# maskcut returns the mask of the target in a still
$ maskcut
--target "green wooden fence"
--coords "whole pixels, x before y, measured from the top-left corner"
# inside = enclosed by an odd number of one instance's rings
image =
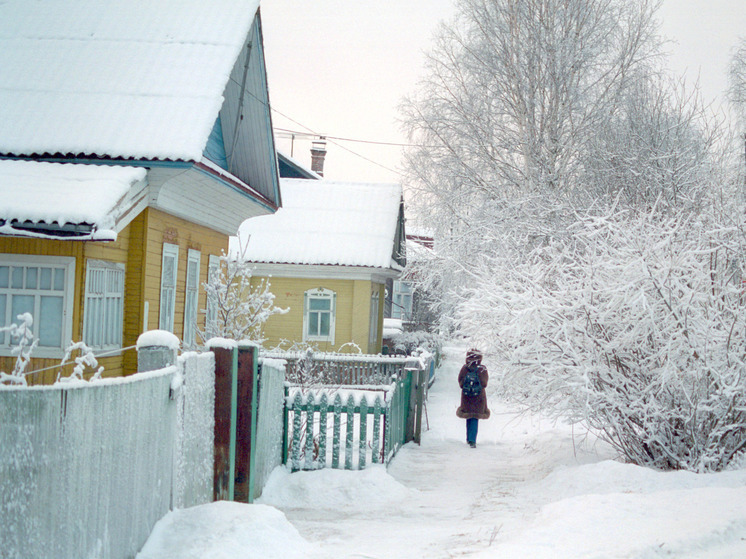
[[[326,468],[363,469],[369,463],[389,463],[401,446],[411,440],[419,441],[420,424],[416,420],[421,414],[428,370],[407,370],[396,376],[389,386],[349,386],[328,390],[320,389],[304,391],[300,386],[288,384],[286,388],[286,400],[284,450],[284,462],[290,465],[292,471]]]

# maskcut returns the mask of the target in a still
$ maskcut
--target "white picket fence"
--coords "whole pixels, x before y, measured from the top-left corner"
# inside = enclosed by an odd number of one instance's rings
[[[0,386],[0,556],[4,559],[29,558],[78,559],[82,558],[115,559],[132,558],[145,542],[155,523],[174,506],[188,506],[212,500],[212,455],[214,384],[214,359],[212,353],[184,355],[176,366],[124,378],[31,387]]]

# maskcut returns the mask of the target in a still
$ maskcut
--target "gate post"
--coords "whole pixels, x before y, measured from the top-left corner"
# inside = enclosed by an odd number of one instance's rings
[[[161,330],[152,330],[143,333],[138,337],[136,346],[137,348],[138,372],[144,372],[158,370],[175,364],[177,351],[180,344],[178,337],[169,332]]]
[[[236,343],[230,340],[220,339],[209,340],[207,346],[215,355],[215,399],[214,454],[214,486],[213,497],[215,501],[222,500],[234,501],[235,489],[236,424],[237,420],[237,382],[238,354]]]
[[[237,397],[238,401],[238,408],[236,430],[235,481],[235,491],[234,500],[249,503],[253,502],[254,492],[255,473],[258,384],[258,361],[257,357],[258,349],[256,345],[242,340],[238,345]]]

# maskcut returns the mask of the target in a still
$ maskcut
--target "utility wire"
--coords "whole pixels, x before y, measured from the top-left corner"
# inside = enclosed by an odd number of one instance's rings
[[[350,142],[378,145],[402,147],[427,147],[418,144],[414,144],[393,142],[366,140],[348,138],[324,135],[324,138]],[[297,131],[276,127],[275,130],[286,134],[290,134],[294,136],[315,137],[319,135],[307,132]]]
[[[253,93],[247,90],[244,90],[255,99],[267,107],[272,111],[287,119],[306,130],[314,136],[325,136],[314,131],[291,117],[288,116],[258,97]],[[402,176],[402,173],[396,170],[390,168],[350,149],[334,140],[330,140],[331,143],[352,154],[371,163],[397,175]]]

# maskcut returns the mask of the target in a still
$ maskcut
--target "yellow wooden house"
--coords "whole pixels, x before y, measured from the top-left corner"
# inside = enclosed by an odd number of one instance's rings
[[[270,316],[264,328],[265,348],[311,346],[323,351],[345,351],[377,354],[381,351],[386,279],[398,278],[406,264],[403,198],[401,186],[397,184],[371,184],[283,178],[281,182],[283,206],[276,214],[248,220],[241,226],[238,237],[232,240],[232,253],[252,263],[254,281],[269,280],[276,306],[290,309],[287,313]]]
[[[244,219],[274,213],[281,204],[278,175],[269,106],[258,0],[224,0],[138,3],[135,10],[125,0],[16,2],[0,5],[4,31],[0,40],[4,56],[0,94],[0,301],[0,326],[16,323],[21,312],[31,314],[38,343],[28,370],[52,369],[26,376],[29,383],[54,381],[58,365],[69,342],[82,340],[93,349],[108,376],[136,372],[137,354],[132,348],[142,331],[159,328],[175,333],[187,348],[198,344],[207,304],[202,284]],[[15,359],[11,354],[16,341],[8,332],[0,332],[0,371],[11,372]]]

